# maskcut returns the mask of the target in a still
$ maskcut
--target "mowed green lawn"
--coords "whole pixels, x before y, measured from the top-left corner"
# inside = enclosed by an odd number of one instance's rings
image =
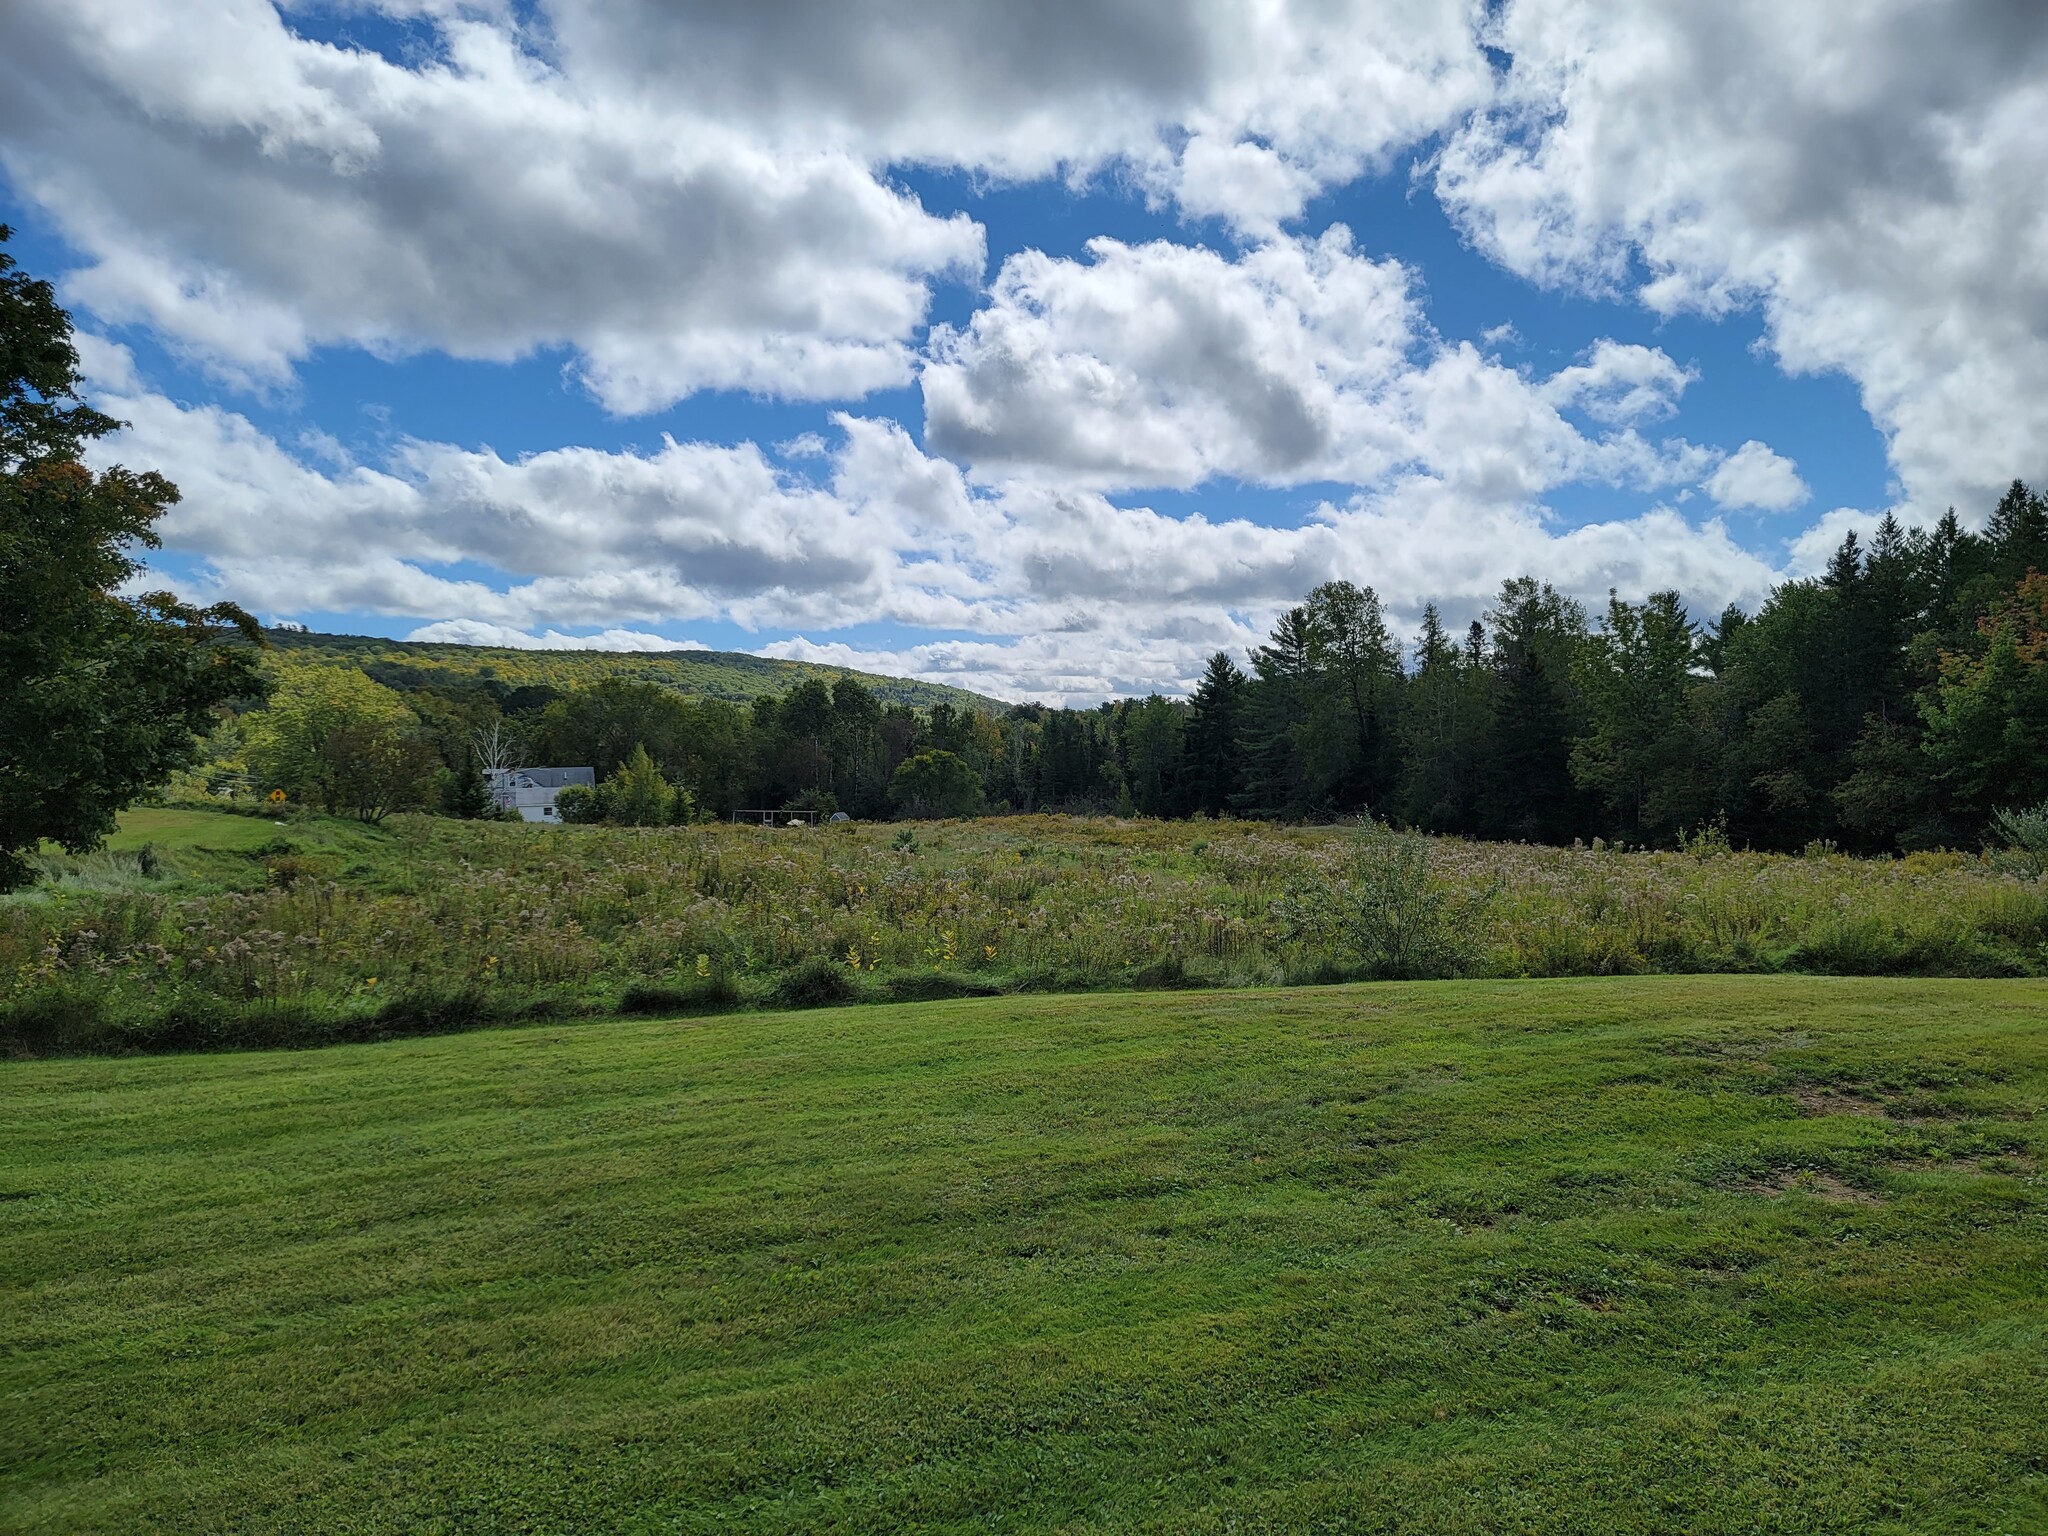
[[[247,852],[271,843],[280,836],[280,823],[271,819],[199,810],[158,807],[136,807],[120,813],[117,829],[103,846],[112,851],[134,851],[151,844],[161,852],[175,853],[196,850]]]
[[[1059,997],[496,1032],[298,1053],[0,1063],[0,1527],[9,1531],[556,1532],[1019,1530],[1562,1532],[2044,1531],[2048,1508],[2048,984],[1713,977]]]

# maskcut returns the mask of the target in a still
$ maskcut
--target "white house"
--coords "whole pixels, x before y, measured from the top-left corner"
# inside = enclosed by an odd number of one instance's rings
[[[559,790],[571,786],[595,787],[596,777],[592,767],[523,767],[488,771],[486,778],[494,800],[500,808],[516,810],[524,821],[561,824],[556,802]]]

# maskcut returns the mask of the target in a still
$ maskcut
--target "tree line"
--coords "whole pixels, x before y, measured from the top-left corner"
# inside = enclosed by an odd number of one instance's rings
[[[1668,590],[1636,603],[1612,595],[1597,614],[1534,577],[1507,581],[1483,616],[1454,634],[1431,603],[1404,644],[1372,588],[1338,580],[1315,588],[1243,660],[1217,653],[1189,698],[1122,699],[1087,710],[1020,704],[1002,713],[884,703],[857,679],[813,680],[749,703],[687,698],[653,683],[616,678],[566,691],[473,678],[332,673],[317,687],[382,697],[387,718],[434,744],[418,768],[455,786],[481,732],[508,732],[524,762],[592,765],[607,786],[569,809],[587,818],[671,820],[760,808],[842,810],[861,818],[1049,810],[1313,820],[1365,815],[1434,832],[1551,843],[1593,838],[1662,845],[1705,830],[1757,848],[1794,849],[1819,841],[1866,853],[1975,842],[1997,810],[2048,801],[2048,528],[2048,501],[2016,481],[1974,534],[1952,512],[1930,530],[1908,530],[1887,516],[1867,542],[1847,535],[1820,577],[1782,584],[1753,614],[1734,606],[1703,624]],[[287,672],[267,721],[251,716],[252,760],[281,783],[291,775],[271,743],[310,686]],[[332,717],[301,736],[331,739]],[[308,765],[294,789],[319,782]]]

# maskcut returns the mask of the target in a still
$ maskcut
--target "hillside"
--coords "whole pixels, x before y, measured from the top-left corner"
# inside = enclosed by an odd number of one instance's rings
[[[683,651],[650,653],[577,650],[530,650],[267,629],[264,636],[275,649],[299,660],[319,660],[366,670],[379,669],[386,681],[410,679],[412,686],[433,681],[437,674],[458,679],[493,678],[513,686],[540,684],[563,690],[617,677],[661,684],[687,696],[745,702],[766,694],[780,694],[808,678],[855,678],[885,702],[923,709],[940,702],[987,713],[1007,709],[1006,703],[965,689],[812,663],[765,658],[739,652]]]
[[[1726,977],[1397,985],[1261,993],[1031,998],[523,1030],[295,1053],[0,1064],[1,1525],[14,1532],[756,1531],[2011,1532],[2048,1529],[2048,1043],[2044,984]]]

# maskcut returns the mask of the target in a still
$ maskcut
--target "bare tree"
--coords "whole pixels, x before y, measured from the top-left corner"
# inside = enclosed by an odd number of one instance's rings
[[[487,776],[518,766],[525,747],[518,731],[501,719],[473,729],[470,734],[470,745],[480,767]]]

